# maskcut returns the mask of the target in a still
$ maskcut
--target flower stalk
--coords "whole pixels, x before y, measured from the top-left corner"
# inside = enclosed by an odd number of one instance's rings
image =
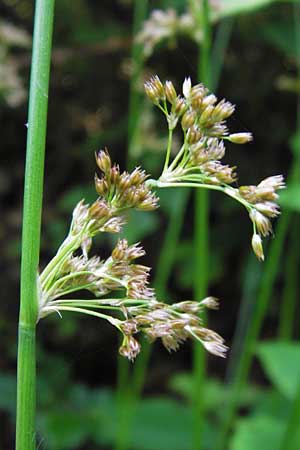
[[[19,324],[18,355],[17,400],[16,437],[16,450],[35,450],[35,397],[36,375],[35,348],[35,330],[38,311],[38,298],[37,275],[39,257],[43,180],[48,98],[48,93],[50,66],[54,8],[54,0],[37,0],[35,13],[32,64],[30,86],[28,127],[24,195],[22,243],[21,278],[21,292]]]

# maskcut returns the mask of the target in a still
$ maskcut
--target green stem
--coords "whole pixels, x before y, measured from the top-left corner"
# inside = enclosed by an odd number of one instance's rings
[[[144,20],[146,20],[148,9],[148,0],[134,0],[132,43],[131,59],[133,70],[130,85],[128,120],[128,167],[133,166],[140,155],[140,151],[138,145],[140,129],[139,125],[141,121],[142,115],[143,98],[139,89],[139,82],[142,77],[144,58],[143,47],[136,40],[137,33],[141,30]],[[126,415],[128,382],[129,374],[129,362],[122,357],[118,356],[118,362],[117,399],[119,412],[117,434],[114,448],[117,450],[125,450],[129,447],[130,433],[130,425]]]
[[[252,360],[255,353],[255,347],[264,318],[267,311],[275,280],[282,262],[281,258],[284,245],[289,228],[292,216],[291,211],[284,211],[280,219],[276,229],[276,238],[271,242],[268,250],[268,254],[261,280],[260,290],[256,299],[256,306],[253,312],[253,316],[249,318],[249,322],[242,348],[239,360],[236,364],[235,372],[230,383],[230,389],[231,393],[227,405],[225,405],[216,444],[213,450],[223,450],[226,446],[228,434],[237,414],[238,403],[238,399],[245,385],[250,369]],[[287,184],[292,183],[299,180],[299,171],[300,149],[295,153]],[[300,20],[299,13],[300,9],[296,4],[295,9],[295,15],[296,47],[300,56],[300,50],[299,40],[300,32]],[[300,120],[300,97],[299,95],[297,109],[297,130],[299,130]],[[300,63],[297,70],[300,74]]]
[[[43,182],[47,115],[51,49],[54,11],[54,0],[37,0],[35,14],[33,44],[32,64],[30,86],[28,128],[25,177],[22,240],[21,281],[21,292],[19,326],[18,353],[17,402],[16,435],[16,450],[35,450],[35,412],[36,380],[35,329],[38,311],[37,275],[39,259],[41,219]]]
[[[195,248],[194,261],[194,295],[196,299],[204,298],[207,293],[209,281],[208,275],[209,265],[209,200],[207,191],[199,189],[195,194],[194,250]],[[193,370],[193,397],[194,401],[193,416],[194,431],[193,450],[200,450],[202,446],[202,440],[204,421],[204,410],[203,405],[205,373],[205,353],[202,347],[199,343],[194,343]],[[203,40],[200,49],[200,57],[198,65],[198,79],[202,82],[209,88],[211,83],[211,63],[210,59],[211,43],[210,8],[208,0],[201,0],[202,10],[197,6],[197,2],[193,0],[192,3],[197,14],[196,18],[199,25],[203,30]]]
[[[282,250],[284,244],[290,221],[290,213],[286,212],[282,214],[276,230],[276,239],[273,240],[269,248],[261,283],[260,290],[256,300],[256,307],[250,320],[241,352],[240,358],[236,365],[236,369],[230,385],[230,394],[228,403],[225,406],[222,420],[216,445],[213,449],[217,450],[221,450],[226,447],[227,436],[237,413],[238,401],[240,394],[245,385],[248,375],[253,357],[255,353],[255,347],[262,323],[265,316],[278,270],[277,270],[281,260]]]
[[[298,446],[298,441],[296,437],[298,433],[299,429],[300,417],[300,380],[295,393],[295,396],[291,405],[290,410],[288,415],[282,440],[280,443],[279,450],[297,450]]]
[[[140,92],[139,86],[139,82],[142,76],[144,60],[143,48],[142,45],[136,42],[136,38],[137,34],[141,29],[143,21],[146,20],[148,8],[148,0],[134,0],[133,23],[133,28],[132,32],[133,40],[131,55],[131,58],[133,70],[130,83],[129,107],[128,116],[128,151],[129,165],[133,165],[133,164],[139,155],[137,144],[138,137],[140,130],[138,125],[139,125],[141,118],[141,111],[143,103],[143,98]]]
[[[284,285],[281,308],[279,315],[279,321],[278,338],[284,340],[289,340],[292,338],[293,326],[295,315],[297,298],[298,284],[299,250],[299,246],[297,246],[298,232],[299,222],[295,220],[295,216],[290,238],[289,248],[285,264],[285,270]]]
[[[169,128],[168,133],[168,141],[166,155],[163,171],[163,172],[167,170],[168,168],[170,158],[172,143],[173,131],[174,130]]]

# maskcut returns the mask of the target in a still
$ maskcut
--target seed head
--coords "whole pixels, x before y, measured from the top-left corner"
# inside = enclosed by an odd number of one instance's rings
[[[194,125],[196,118],[196,112],[192,110],[189,110],[184,114],[182,118],[181,123],[183,129],[186,130]]]
[[[251,133],[245,132],[240,132],[242,133],[237,133],[231,134],[228,136],[228,140],[236,144],[244,144],[252,141],[253,139],[253,137]]]
[[[252,248],[253,250],[258,259],[262,261],[264,260],[264,255],[261,237],[260,238],[259,234],[254,233],[252,237],[252,242],[251,240]]]
[[[103,150],[99,150],[95,155],[96,159],[96,162],[99,168],[102,172],[107,173],[110,171],[111,167],[111,160],[109,155],[107,151],[107,149]]]
[[[139,343],[133,336],[129,335],[130,336],[124,335],[123,341],[121,346],[119,349],[119,354],[127,358],[131,361],[133,361],[139,353],[141,348],[140,344]]]
[[[177,97],[177,94],[174,86],[172,82],[170,81],[166,81],[165,86],[165,92],[167,100],[172,104],[173,104]]]
[[[270,220],[261,213],[254,208],[252,208],[249,214],[250,218],[257,228],[258,232],[263,236],[266,236],[272,232],[272,228]]]
[[[146,94],[149,98],[154,104],[158,104],[160,101],[165,99],[166,98],[165,91],[164,87],[159,78],[156,74],[155,76],[151,77],[149,81],[145,82],[144,87]]]

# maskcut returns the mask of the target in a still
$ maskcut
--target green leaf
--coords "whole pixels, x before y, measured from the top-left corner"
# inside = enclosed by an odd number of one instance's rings
[[[289,185],[288,185],[286,189],[281,192],[280,195],[279,202],[282,207],[296,212],[300,212],[300,184],[298,183],[294,183]]]
[[[284,422],[274,418],[266,416],[258,416],[254,417],[250,417],[245,419],[240,419],[237,424],[236,431],[232,440],[230,448],[232,450],[257,450],[261,449],[266,450],[277,450],[282,439],[284,431]]]
[[[270,5],[277,2],[275,0],[220,0],[216,11],[215,15],[220,18],[244,13],[249,13]]]
[[[204,399],[203,397],[204,408],[208,411],[219,411],[223,404],[227,402],[231,393],[229,389],[217,379],[210,379],[205,382]],[[170,388],[184,397],[188,400],[192,401],[194,393],[193,376],[189,373],[180,373],[173,376],[170,383]],[[257,402],[264,394],[255,386],[248,385],[245,390],[241,393],[239,401],[241,406],[249,406]]]
[[[271,342],[265,342],[259,345],[257,353],[261,363],[267,375],[272,383],[278,390],[281,394],[290,399],[294,397],[299,382],[300,374],[300,344],[296,343],[276,342],[269,341]]]

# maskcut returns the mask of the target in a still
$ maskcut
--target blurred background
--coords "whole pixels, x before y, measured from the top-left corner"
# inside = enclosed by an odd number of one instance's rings
[[[62,321],[58,316],[49,317],[38,326],[38,448],[53,450],[296,450],[300,448],[300,395],[299,292],[300,256],[299,231],[300,194],[299,154],[300,143],[300,3],[296,1],[248,0],[211,0],[209,7],[211,42],[208,58],[210,66],[209,84],[220,98],[225,97],[238,107],[229,124],[231,132],[252,131],[255,141],[245,146],[228,145],[225,161],[238,166],[240,184],[256,184],[269,175],[284,174],[289,186],[281,195],[282,215],[274,226],[275,238],[270,238],[265,249],[266,261],[260,264],[251,253],[251,225],[246,213],[234,202],[218,193],[209,194],[208,257],[206,267],[209,294],[221,298],[221,310],[209,314],[208,324],[225,338],[230,350],[226,360],[202,354],[200,371],[191,342],[186,344],[175,354],[170,354],[158,343],[149,348],[145,342],[143,353],[133,365],[118,358],[118,336],[110,326],[91,318],[65,314]],[[107,145],[113,160],[125,168],[141,165],[155,177],[160,175],[166,141],[166,125],[163,118],[143,96],[143,80],[156,73],[162,80],[171,79],[179,90],[185,76],[191,76],[193,83],[198,82],[205,25],[202,17],[201,2],[180,0],[134,1],[59,0],[56,7],[49,103],[41,257],[41,268],[52,257],[67,232],[73,207],[82,197],[91,202],[96,197],[93,184],[95,168],[94,152]],[[17,322],[19,303],[19,274],[22,198],[25,154],[28,91],[34,2],[27,0],[0,0],[0,94],[1,160],[0,173],[1,219],[0,410],[0,448],[6,450],[14,447],[14,432]],[[194,234],[195,193],[187,191],[160,191],[161,207],[157,212],[132,214],[123,233],[131,243],[142,241],[147,253],[141,262],[152,267],[152,280],[159,298],[169,302],[190,299],[195,295],[195,281],[203,276],[194,270],[195,251]],[[97,242],[96,249],[100,255],[107,256],[113,242],[106,236]]]

